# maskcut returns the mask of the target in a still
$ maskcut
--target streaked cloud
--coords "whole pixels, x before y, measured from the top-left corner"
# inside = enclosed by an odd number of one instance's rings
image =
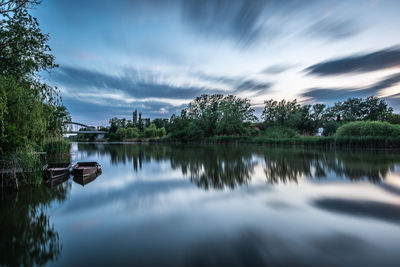
[[[332,60],[325,61],[311,66],[304,70],[309,74],[314,75],[324,76],[333,75],[338,75],[352,73],[362,73],[380,70],[388,68],[396,67],[400,67],[400,46],[384,49],[375,52],[364,54],[359,54]]]

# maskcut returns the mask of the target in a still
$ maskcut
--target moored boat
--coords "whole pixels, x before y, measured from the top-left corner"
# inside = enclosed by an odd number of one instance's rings
[[[46,165],[45,165],[43,169],[44,170],[45,178],[45,179],[49,180],[53,179],[57,179],[69,175],[70,173],[71,164],[69,163],[51,163]]]
[[[73,177],[73,181],[83,186],[84,186],[90,183],[96,179],[100,174],[101,173],[93,173],[93,174],[85,176],[77,175]]]
[[[99,163],[95,162],[77,162],[73,167],[73,172],[74,176],[87,176],[99,173],[101,172],[102,167]]]

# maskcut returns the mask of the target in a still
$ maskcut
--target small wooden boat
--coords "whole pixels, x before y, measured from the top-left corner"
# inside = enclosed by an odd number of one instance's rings
[[[47,179],[48,180],[60,178],[66,176],[70,174],[71,163],[52,163],[44,166],[43,171],[44,169],[45,179]]]
[[[74,176],[87,176],[99,173],[100,172],[101,172],[102,167],[99,163],[95,162],[77,162],[73,167],[73,172]]]
[[[73,177],[73,181],[83,186],[84,186],[95,180],[100,174],[98,173],[93,173],[93,174],[85,176],[79,176],[81,175],[75,176]]]

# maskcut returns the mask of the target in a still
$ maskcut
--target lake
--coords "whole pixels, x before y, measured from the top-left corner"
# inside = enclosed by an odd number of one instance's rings
[[[1,193],[0,250],[0,265],[95,266],[107,265],[166,266],[244,266],[293,265],[316,266],[327,265],[400,266],[400,154],[381,151],[367,152],[332,152],[316,150],[286,149],[239,145],[208,145],[186,146],[180,145],[96,144],[72,143],[71,161],[98,161],[103,167],[102,174],[84,186],[70,178],[57,184],[22,189],[17,193]]]

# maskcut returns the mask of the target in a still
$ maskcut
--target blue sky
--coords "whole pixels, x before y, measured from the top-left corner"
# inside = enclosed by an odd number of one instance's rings
[[[106,125],[109,118],[116,116],[130,118],[133,110],[138,109],[146,117],[168,118],[174,113],[178,113],[191,100],[201,94],[224,93],[249,98],[258,112],[262,108],[264,99],[297,99],[304,103],[322,102],[327,104],[353,96],[360,97],[375,95],[386,99],[396,110],[400,112],[400,36],[398,28],[400,24],[400,0],[354,0],[350,1],[286,0],[142,0],[55,1],[45,0],[33,13],[38,17],[43,31],[50,34],[50,44],[60,67],[45,77],[49,83],[58,87],[74,121],[96,125]]]

